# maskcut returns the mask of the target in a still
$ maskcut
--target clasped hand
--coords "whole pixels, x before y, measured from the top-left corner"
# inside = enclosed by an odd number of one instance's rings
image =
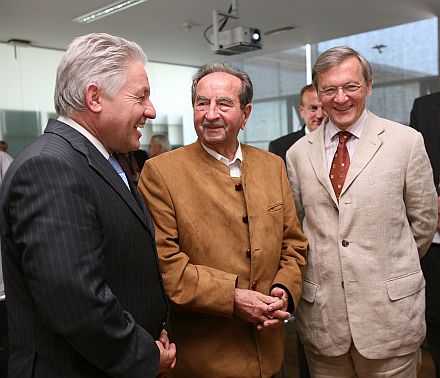
[[[254,323],[259,331],[264,328],[279,326],[285,320],[289,319],[291,315],[287,310],[288,304],[288,295],[284,289],[276,287],[271,292],[269,296],[255,291],[243,289],[235,289],[234,314],[238,317],[247,322]]]
[[[174,343],[169,343],[168,335],[166,330],[162,330],[158,340],[155,341],[158,348],[160,352],[160,359],[158,373],[157,378],[164,378],[169,371],[175,367],[176,363],[176,347]]]

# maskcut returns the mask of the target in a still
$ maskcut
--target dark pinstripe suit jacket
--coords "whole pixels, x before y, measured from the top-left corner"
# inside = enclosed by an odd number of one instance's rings
[[[269,145],[268,150],[273,153],[283,158],[284,162],[286,162],[286,154],[288,149],[296,142],[305,135],[305,124],[301,129],[295,132],[287,134],[281,137],[270,142]]]
[[[71,127],[51,118],[44,133],[26,148],[14,161],[3,182],[0,195],[3,262],[10,332],[10,350],[9,377],[67,378],[72,377],[155,377],[160,353],[155,343],[166,319],[168,307],[158,266],[152,223],[135,188],[130,192],[113,168],[87,139]]]

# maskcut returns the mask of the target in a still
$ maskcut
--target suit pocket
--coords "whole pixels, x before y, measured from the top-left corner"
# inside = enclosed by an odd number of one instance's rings
[[[394,301],[413,295],[417,293],[425,287],[425,281],[421,270],[406,275],[394,278],[386,281],[386,285],[389,298]]]
[[[393,170],[395,171],[390,171],[373,175],[369,177],[369,184],[372,185],[399,180],[399,179],[401,175],[399,170]]]
[[[276,203],[269,205],[267,209],[268,212],[275,212],[283,209],[284,205],[283,206],[283,202],[276,202]]]
[[[310,281],[304,280],[303,285],[302,293],[301,294],[301,298],[310,303],[314,302],[316,297],[316,293],[318,285]]]

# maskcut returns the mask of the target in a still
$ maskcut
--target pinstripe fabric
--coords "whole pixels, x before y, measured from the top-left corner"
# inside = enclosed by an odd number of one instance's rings
[[[159,355],[155,342],[166,320],[167,305],[159,270],[154,242],[152,223],[135,189],[130,193],[116,172],[86,138],[60,121],[50,120],[44,134],[38,138],[16,158],[4,180],[0,197],[4,273],[10,328],[10,377],[66,378],[71,377],[155,377]]]

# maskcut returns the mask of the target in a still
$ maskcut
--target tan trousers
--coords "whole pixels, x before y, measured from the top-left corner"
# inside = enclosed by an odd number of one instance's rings
[[[416,378],[419,369],[421,365],[421,353],[420,349],[416,352],[407,355],[394,357],[385,359],[368,359],[362,356],[352,344],[349,350],[346,354],[340,356],[330,357],[322,356],[306,350],[306,355],[309,366],[310,373],[312,378],[412,378]]]

